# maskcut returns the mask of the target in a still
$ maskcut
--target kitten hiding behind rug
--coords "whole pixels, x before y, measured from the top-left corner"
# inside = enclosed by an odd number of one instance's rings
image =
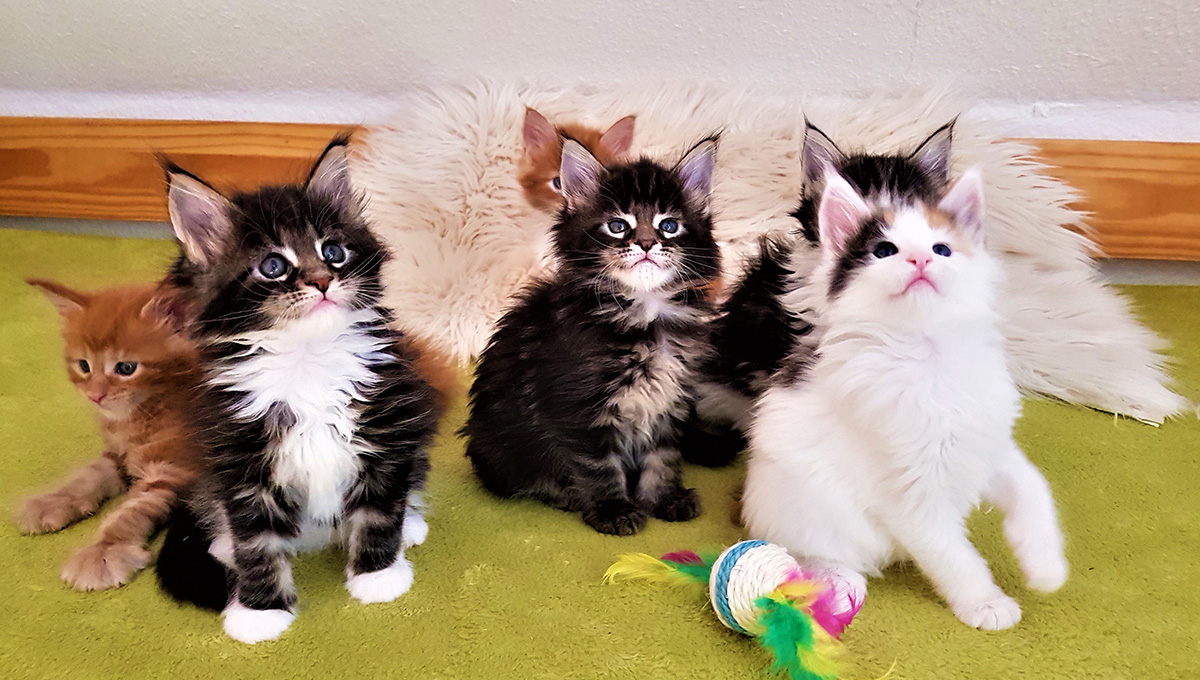
[[[199,380],[196,347],[179,331],[180,319],[173,292],[154,284],[139,284],[91,292],[78,291],[51,281],[30,279],[28,283],[42,290],[61,313],[68,376],[78,389],[94,403],[105,443],[105,451],[58,489],[26,500],[15,519],[22,533],[55,532],[94,513],[104,501],[128,491],[126,498],[102,519],[93,543],[75,552],[62,567],[61,577],[74,588],[89,591],[126,584],[151,558],[145,543],[176,503],[179,495],[194,477],[200,456],[186,434],[185,407]]]
[[[805,290],[818,314],[820,337],[815,353],[800,341],[758,403],[749,434],[750,450],[743,515],[749,535],[784,545],[806,565],[835,584],[841,608],[849,609],[866,596],[865,575],[877,575],[894,560],[913,559],[961,621],[976,628],[1003,629],[1019,622],[1019,605],[994,583],[987,564],[967,538],[966,517],[984,499],[1005,512],[1004,530],[1031,589],[1055,592],[1067,579],[1067,564],[1049,485],[1013,440],[1012,427],[1020,411],[1020,397],[1008,369],[993,299],[999,276],[998,266],[984,249],[983,184],[977,171],[969,170],[949,188],[929,174],[931,168],[948,168],[948,156],[917,160],[859,158],[881,182],[861,182],[859,171],[830,144],[820,170],[824,187],[814,218],[819,229],[820,261]]]
[[[389,326],[392,313],[381,305],[380,270],[388,255],[365,222],[350,183],[346,140],[336,140],[326,149],[304,185],[267,188],[227,198],[184,170],[168,168],[170,217],[183,250],[171,273],[198,312],[194,327],[205,375],[193,409],[194,428],[207,463],[184,510],[171,521],[157,567],[161,584],[174,598],[223,611],[225,633],[250,644],[279,637],[291,624],[297,597],[291,577],[289,554],[340,539],[349,550],[346,586],[351,596],[363,603],[389,602],[408,591],[414,574],[403,548],[423,541],[428,529],[417,508],[428,469],[427,451],[438,420],[437,395],[415,370],[411,346]]]
[[[582,512],[585,523],[602,533],[628,535],[643,529],[648,513],[668,521],[690,520],[699,514],[699,497],[682,485],[676,440],[679,425],[687,411],[695,368],[707,350],[707,324],[713,310],[705,289],[719,273],[719,252],[713,237],[708,203],[717,143],[711,138],[695,146],[672,170],[647,160],[605,167],[573,139],[564,141],[561,171],[565,207],[553,231],[557,268],[551,278],[532,284],[503,318],[481,358],[471,390],[471,414],[462,432],[470,437],[466,451],[486,489],[501,497],[532,496],[561,509]]]
[[[565,123],[555,126],[536,110],[527,107],[522,130],[525,153],[521,162],[518,176],[525,198],[534,208],[555,215],[563,205],[560,171],[563,139],[571,139],[582,145],[605,167],[622,160],[628,155],[633,140],[635,116],[630,115],[620,119],[603,132],[581,124]]]

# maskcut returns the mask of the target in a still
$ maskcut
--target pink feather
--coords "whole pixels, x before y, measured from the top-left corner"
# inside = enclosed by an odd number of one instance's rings
[[[665,554],[660,558],[664,561],[673,562],[681,564],[689,564],[700,565],[704,564],[703,560],[697,553],[690,551],[678,551]]]

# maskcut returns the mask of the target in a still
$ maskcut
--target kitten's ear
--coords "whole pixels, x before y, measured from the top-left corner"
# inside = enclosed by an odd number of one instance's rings
[[[816,187],[826,178],[826,168],[837,168],[845,158],[844,154],[831,139],[815,126],[806,120],[806,130],[802,153],[801,163],[804,174],[804,183],[806,187]]]
[[[685,190],[691,195],[693,199],[702,205],[707,206],[712,189],[712,184],[717,148],[717,137],[710,137],[696,144],[683,158],[676,167],[676,171],[679,175]]]
[[[538,150],[557,143],[559,139],[559,134],[557,130],[544,116],[534,109],[527,107],[522,130],[524,147],[528,151]]]
[[[950,153],[955,119],[937,130],[922,142],[909,158],[914,161],[927,173],[943,183],[947,182],[949,178]]]
[[[629,115],[617,121],[604,132],[599,141],[600,145],[614,158],[625,158],[629,153],[633,139],[636,115]]]
[[[314,165],[306,185],[306,192],[329,201],[340,211],[349,211],[355,207],[356,200],[350,176],[349,161],[349,137],[338,137],[331,142]]]
[[[564,139],[560,169],[560,182],[563,195],[569,207],[574,207],[581,201],[595,194],[598,190],[599,180],[604,168],[584,146],[572,139]]]
[[[32,278],[25,281],[30,285],[39,288],[54,305],[63,316],[76,312],[84,308],[90,300],[90,296],[85,293],[71,289],[63,285],[52,281]]]
[[[979,168],[974,167],[967,170],[954,184],[938,204],[937,209],[953,217],[957,227],[976,242],[982,244],[984,240],[984,186]]]
[[[182,330],[191,319],[182,291],[164,286],[158,289],[153,296],[141,309],[140,314],[144,319],[164,323],[177,330]]]
[[[170,219],[176,236],[182,245],[188,259],[197,264],[208,265],[223,251],[231,229],[230,212],[231,207],[227,199],[200,179],[168,162],[165,167],[168,183],[168,206]]]
[[[848,181],[835,171],[829,170],[824,178],[825,186],[818,209],[819,241],[824,245],[839,254],[844,252],[847,243],[857,232],[866,218],[870,216],[870,210],[861,196]]]

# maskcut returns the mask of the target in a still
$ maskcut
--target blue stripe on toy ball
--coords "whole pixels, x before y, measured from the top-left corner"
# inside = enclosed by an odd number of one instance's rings
[[[768,544],[764,540],[750,540],[737,543],[724,551],[718,558],[713,567],[710,582],[711,599],[714,609],[722,623],[733,630],[749,635],[750,633],[735,620],[728,602],[727,591],[730,574],[737,561],[749,550]]]

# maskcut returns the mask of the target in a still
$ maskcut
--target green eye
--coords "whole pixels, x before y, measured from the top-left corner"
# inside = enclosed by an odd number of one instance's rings
[[[114,372],[122,376],[130,376],[137,370],[138,362],[126,362],[117,362],[114,367]]]

